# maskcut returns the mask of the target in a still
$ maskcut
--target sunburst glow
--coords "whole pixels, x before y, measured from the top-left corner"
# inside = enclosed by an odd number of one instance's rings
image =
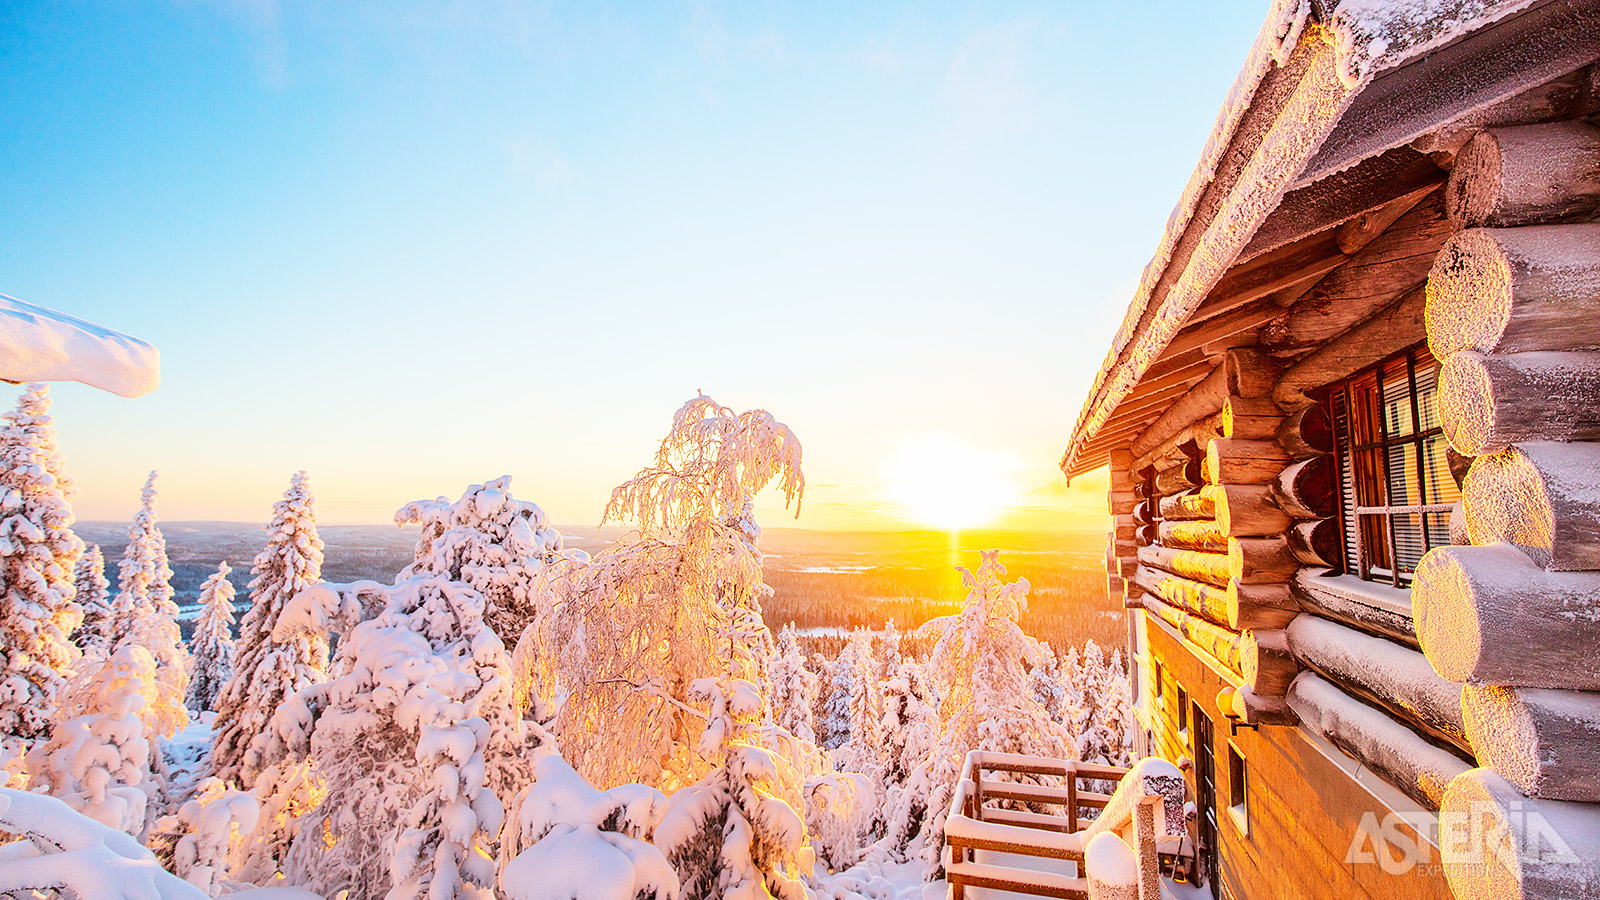
[[[961,441],[945,437],[926,437],[907,443],[889,462],[885,474],[887,497],[909,517],[919,522],[952,531],[992,524],[999,516],[1016,505],[1021,493],[1013,477],[1020,464],[1010,453],[980,451]]]

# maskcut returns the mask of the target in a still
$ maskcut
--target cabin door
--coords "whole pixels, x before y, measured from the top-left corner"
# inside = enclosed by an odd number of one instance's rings
[[[1200,873],[1213,898],[1220,898],[1217,806],[1216,802],[1215,765],[1212,721],[1198,703],[1193,703],[1191,709],[1191,724],[1195,754],[1195,770],[1197,797],[1198,827],[1197,863]]]

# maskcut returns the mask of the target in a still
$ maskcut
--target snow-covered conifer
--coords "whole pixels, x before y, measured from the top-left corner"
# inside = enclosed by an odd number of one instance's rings
[[[176,816],[184,832],[175,847],[173,862],[177,874],[213,898],[222,894],[241,864],[243,837],[255,829],[259,815],[257,800],[247,793],[229,788],[213,776],[200,784],[192,797],[179,807]]]
[[[1114,650],[1103,669],[1104,677],[1097,707],[1085,739],[1081,744],[1085,749],[1082,760],[1116,766],[1128,766],[1132,761],[1133,721],[1131,707],[1131,684],[1120,650]]]
[[[127,644],[116,649],[109,658],[94,663],[74,680],[73,689],[62,712],[67,716],[56,725],[49,739],[34,746],[27,756],[31,785],[65,801],[69,806],[110,827],[141,838],[147,825],[147,808],[153,790],[150,731],[142,720],[156,700],[159,692],[155,658],[140,645]]]
[[[846,700],[846,714],[848,718],[848,740],[832,754],[837,767],[844,771],[859,772],[878,778],[881,767],[882,692],[881,665],[874,650],[874,634],[868,628],[857,628],[852,634],[849,645],[853,650],[849,655],[851,669]],[[836,671],[846,668],[841,664]]]
[[[0,430],[0,742],[26,743],[46,736],[70,669],[80,653],[69,637],[81,622],[82,613],[75,600],[74,569],[84,547],[72,530],[73,514],[68,499],[73,490],[55,447],[47,386],[30,384]]]
[[[1059,663],[1054,653],[1048,645],[1042,645],[1040,661],[1032,667],[1029,678],[1030,688],[1035,699],[1039,702],[1054,721],[1061,723],[1067,700],[1067,689],[1062,683]]]
[[[156,662],[156,692],[142,719],[151,736],[168,737],[185,727],[189,721],[184,705],[190,661],[176,620],[179,610],[173,599],[172,571],[168,563],[165,540],[158,526],[154,503],[156,472],[152,471],[142,491],[141,507],[129,529],[129,541],[119,566],[119,592],[113,604],[115,647],[138,646],[147,650]],[[161,764],[157,752],[153,760],[158,770]]]
[[[764,704],[756,686],[747,680],[723,678],[698,679],[691,687],[690,699],[707,707],[706,728],[696,749],[713,763],[711,770],[700,782],[673,792],[655,832],[655,840],[681,877],[684,900],[712,900],[769,896],[782,900],[803,900],[807,895],[802,877],[810,874],[814,862],[804,817],[803,776],[785,755],[763,746],[760,731],[754,724]]]
[[[774,691],[772,700],[773,718],[778,725],[802,740],[816,742],[813,708],[819,688],[818,677],[806,667],[804,656],[800,649],[794,626],[791,622],[781,630],[776,647],[776,657],[771,668]]]
[[[1023,632],[1016,621],[1025,609],[1029,586],[1025,578],[1006,584],[997,551],[986,551],[976,572],[963,569],[963,580],[970,591],[961,614],[948,618],[928,663],[939,693],[939,738],[927,760],[911,774],[901,804],[923,803],[927,811],[919,835],[922,859],[935,870],[943,837],[944,816],[933,813],[947,807],[967,752],[974,749],[1072,759],[1070,736],[1049,715],[1029,689],[1028,666],[1038,662],[1043,645]],[[891,810],[891,819],[901,816],[900,810]]]
[[[351,900],[480,897],[492,888],[495,876],[493,845],[505,815],[499,796],[511,796],[530,779],[542,736],[527,731],[512,702],[511,665],[501,641],[482,619],[487,600],[470,586],[433,575],[418,575],[394,585],[384,611],[355,627],[341,640],[335,678],[295,693],[272,725],[278,738],[294,732],[299,742],[288,755],[308,755],[327,795],[295,836],[286,861],[291,879],[328,894],[349,887]]]
[[[103,554],[99,545],[90,545],[79,559],[74,570],[76,599],[83,614],[82,624],[74,634],[74,641],[84,653],[91,653],[102,657],[108,654],[116,638],[112,632],[113,620],[111,599]]]
[[[544,567],[539,578],[540,617],[524,634],[516,656],[539,671],[518,678],[536,683],[543,696],[564,698],[554,726],[564,752],[587,781],[601,787],[635,781],[666,790],[700,780],[707,766],[686,738],[695,727],[685,712],[689,685],[700,678],[731,676],[755,683],[761,696],[770,695],[773,640],[761,617],[761,602],[771,591],[762,581],[759,533],[751,512],[753,496],[776,479],[790,502],[798,502],[803,488],[800,447],[792,432],[762,409],[737,414],[702,395],[681,407],[652,464],[613,491],[604,519],[636,522],[639,527],[589,560],[572,558]]]
[[[234,671],[215,700],[217,713],[213,763],[216,777],[250,787],[261,769],[271,764],[253,744],[264,734],[272,714],[291,693],[327,679],[328,651],[326,636],[300,630],[291,639],[280,642],[273,639],[273,631],[289,599],[320,581],[324,545],[317,533],[314,506],[305,471],[294,474],[282,500],[275,502],[272,521],[266,526],[268,544],[254,560],[250,588],[252,604],[243,616],[235,649]]]
[[[394,515],[397,525],[417,523],[422,527],[411,564],[398,575],[398,581],[420,574],[435,574],[472,586],[489,601],[488,622],[508,644],[516,641],[533,616],[533,583],[540,566],[561,556],[563,536],[549,524],[545,513],[537,504],[512,497],[510,475],[483,483],[471,485],[455,503],[441,497],[431,501],[415,501],[404,506]]]
[[[858,668],[858,660],[861,650],[859,642],[854,639],[857,629],[843,647],[832,665],[830,689],[822,722],[822,730],[825,735],[824,748],[834,750],[843,746],[851,738],[850,700]]]
[[[211,709],[223,685],[231,675],[235,648],[231,632],[234,619],[234,588],[227,578],[232,569],[223,561],[215,573],[204,582],[198,600],[201,609],[191,641],[192,665],[186,701],[188,708],[195,714]]]

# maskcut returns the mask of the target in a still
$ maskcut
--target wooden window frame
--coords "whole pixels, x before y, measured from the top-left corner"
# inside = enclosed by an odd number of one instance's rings
[[[1435,421],[1434,427],[1420,430],[1417,426],[1424,421],[1417,383],[1419,362],[1433,366],[1436,392],[1439,363],[1421,342],[1322,389],[1319,397],[1335,426],[1335,460],[1339,493],[1337,510],[1343,553],[1342,572],[1367,580],[1407,589],[1413,576],[1398,563],[1397,516],[1418,515],[1423,555],[1435,546],[1428,527],[1428,515],[1448,514],[1454,502],[1431,503],[1423,449],[1431,439],[1442,436],[1442,427]],[[1386,502],[1393,482],[1391,451],[1402,446],[1417,468],[1417,503],[1358,506],[1362,483],[1379,483]],[[1386,371],[1402,358],[1405,363],[1406,394],[1410,405],[1410,433],[1391,438],[1383,409]],[[1365,432],[1376,432],[1377,439],[1355,444],[1356,418],[1371,411],[1355,404],[1354,391],[1369,380],[1378,400],[1375,421],[1365,423]],[[1379,459],[1378,471],[1362,471],[1358,464],[1363,453],[1371,453]],[[1340,398],[1345,412],[1342,428],[1335,404]],[[1374,529],[1368,520],[1377,518],[1382,523]]]

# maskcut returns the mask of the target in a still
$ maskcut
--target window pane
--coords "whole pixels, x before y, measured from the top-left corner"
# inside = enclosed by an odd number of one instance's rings
[[[1397,372],[1385,372],[1382,397],[1384,424],[1387,437],[1391,439],[1414,433],[1409,382],[1404,368]]]
[[[1449,469],[1446,453],[1448,445],[1444,435],[1434,435],[1424,440],[1421,448],[1427,503],[1434,504],[1455,503],[1460,497],[1459,487]]]
[[[1414,445],[1408,443],[1388,446],[1386,450],[1388,461],[1388,505],[1395,506],[1421,504],[1420,488],[1420,482],[1416,468],[1416,454]]]
[[[1420,420],[1418,431],[1426,431],[1441,427],[1437,410],[1437,366],[1430,362],[1425,363],[1419,360],[1416,364],[1415,377],[1417,388],[1417,401]]]
[[[1386,499],[1387,495],[1383,480],[1383,458],[1384,448],[1380,447],[1354,451],[1356,483],[1356,498],[1358,506],[1380,506],[1387,505]]]
[[[1380,514],[1363,514],[1358,516],[1361,542],[1363,570],[1373,568],[1390,569],[1391,563],[1388,548],[1387,516]]]
[[[1441,512],[1424,514],[1428,540],[1430,549],[1450,545],[1451,543],[1448,524],[1449,514]]]
[[[1407,513],[1392,515],[1395,539],[1394,550],[1399,571],[1403,574],[1412,573],[1425,551],[1422,533],[1421,516],[1415,513]]]

